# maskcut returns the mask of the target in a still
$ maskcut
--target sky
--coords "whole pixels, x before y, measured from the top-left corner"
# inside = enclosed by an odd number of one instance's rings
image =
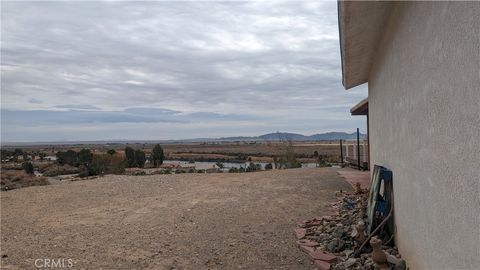
[[[1,19],[1,142],[100,140],[156,140],[238,136],[253,136],[277,131],[301,133],[307,135],[332,131],[354,132],[358,126],[362,131],[366,131],[366,119],[362,116],[350,116],[349,109],[368,95],[365,85],[345,91],[342,85],[336,2],[197,2],[84,2],[2,2]]]

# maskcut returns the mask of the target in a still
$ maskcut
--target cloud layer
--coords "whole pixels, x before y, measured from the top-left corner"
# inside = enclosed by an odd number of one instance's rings
[[[338,38],[336,2],[140,2],[52,2],[44,3],[6,2],[2,5],[2,61],[1,65],[2,101],[2,141],[20,141],[98,139],[164,139],[253,135],[277,130],[299,132],[310,134],[325,131],[349,131],[365,125],[364,119],[349,116],[348,109],[367,94],[364,87],[346,92],[341,85],[341,71]]]

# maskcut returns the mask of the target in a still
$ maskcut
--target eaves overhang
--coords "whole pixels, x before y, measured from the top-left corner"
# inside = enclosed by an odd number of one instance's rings
[[[342,82],[345,89],[349,89],[367,82],[374,57],[383,32],[384,26],[387,22],[393,3],[382,1],[371,1],[367,2],[359,1],[338,1],[338,14],[339,34],[342,69]]]

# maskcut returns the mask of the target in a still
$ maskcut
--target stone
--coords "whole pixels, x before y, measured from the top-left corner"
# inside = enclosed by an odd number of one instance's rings
[[[307,246],[312,247],[318,246],[318,243],[317,242],[306,239],[300,239],[302,240],[298,240],[297,243],[299,245]]]
[[[299,245],[299,247],[300,249],[308,254],[309,254],[315,251],[315,249],[314,248],[309,246]]]
[[[389,254],[388,253],[386,258],[388,263],[395,264],[395,266],[398,262],[398,259],[394,256]]]
[[[302,228],[294,228],[294,231],[296,235],[297,239],[301,239],[305,237],[306,233],[306,229]]]
[[[337,245],[336,241],[332,241],[327,245],[327,249],[330,251],[334,252],[336,249]]]
[[[346,242],[343,240],[339,240],[338,242],[337,251],[342,251],[346,248],[345,247]]]
[[[349,257],[351,253],[352,255],[353,251],[354,250],[345,250],[344,252],[346,257]]]
[[[406,264],[405,260],[401,259],[399,259],[395,265],[394,270],[405,270],[406,268]]]
[[[310,220],[306,222],[305,221],[305,226],[306,228],[316,226],[322,225],[322,221],[315,218],[311,220]]]
[[[333,254],[324,252],[317,250],[308,254],[314,260],[320,260],[325,261],[330,263],[336,260],[336,256]]]
[[[315,260],[314,262],[316,266],[317,267],[321,270],[330,270],[331,265],[330,264],[330,263],[320,260]]]
[[[355,258],[349,258],[348,260],[344,262],[345,267],[348,268],[354,265],[357,261]]]

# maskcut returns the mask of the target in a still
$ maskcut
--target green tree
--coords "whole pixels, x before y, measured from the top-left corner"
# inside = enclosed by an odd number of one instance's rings
[[[319,155],[318,151],[315,150],[313,155],[314,157],[318,157]]]
[[[135,167],[136,163],[135,158],[135,150],[132,148],[127,146],[125,149],[125,155],[127,162],[128,167]]]
[[[164,152],[162,147],[158,144],[156,145],[155,145],[152,151],[151,158],[151,162],[155,165],[153,166],[157,167],[162,164],[165,158]]]
[[[57,158],[57,162],[59,165],[63,165],[67,164],[73,166],[77,166],[78,164],[78,153],[72,150],[69,150],[65,152],[64,151],[60,151],[56,153]]]
[[[93,157],[93,155],[89,149],[83,149],[79,151],[78,156],[78,163],[82,164],[80,165],[84,165],[88,166],[92,161]]]
[[[23,170],[28,174],[33,174],[34,172],[34,167],[32,163],[30,162],[23,162],[22,165]]]
[[[146,157],[145,152],[139,149],[138,148],[135,152],[135,162],[138,167],[143,168],[146,161]]]
[[[13,155],[14,157],[14,152],[12,151],[7,150],[3,149],[1,151],[1,158],[2,162],[4,160],[8,160],[12,159]]]
[[[23,155],[23,150],[18,148],[15,148],[13,154],[14,154],[13,161],[17,162],[16,161],[18,160],[18,156]]]
[[[92,175],[101,175],[106,174],[109,166],[109,157],[111,156],[105,155],[95,155],[92,159],[92,160],[91,164],[87,167],[87,176]]]
[[[112,156],[116,154],[116,151],[113,149],[109,149],[107,152],[108,154]]]

